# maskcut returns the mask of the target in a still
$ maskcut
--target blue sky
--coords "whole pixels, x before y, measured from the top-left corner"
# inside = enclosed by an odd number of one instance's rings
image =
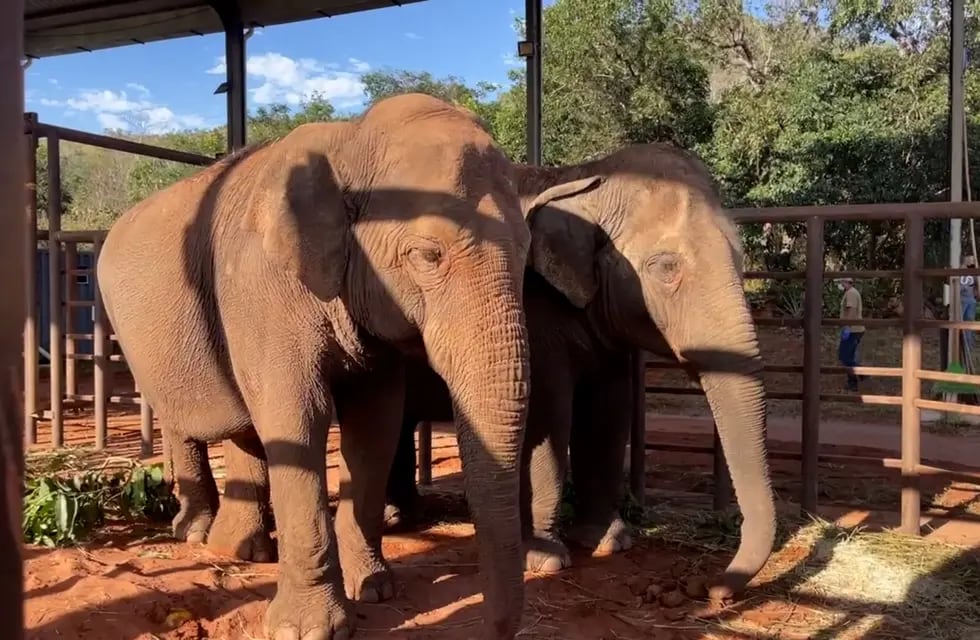
[[[339,110],[359,110],[364,101],[360,77],[364,71],[382,69],[426,70],[439,77],[452,74],[470,81],[507,82],[507,71],[521,61],[515,56],[517,36],[513,28],[515,19],[523,17],[524,9],[521,0],[429,0],[419,3],[256,30],[248,42],[248,110],[273,102],[296,103],[314,90],[323,92]],[[41,121],[96,132],[111,127],[152,133],[191,127],[224,125],[225,121],[225,96],[212,94],[223,78],[223,36],[216,34],[34,60],[26,73],[26,110],[38,112]]]

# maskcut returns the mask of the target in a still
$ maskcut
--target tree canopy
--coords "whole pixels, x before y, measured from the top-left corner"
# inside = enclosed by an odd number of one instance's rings
[[[559,0],[544,10],[543,107],[543,155],[546,165],[579,162],[631,143],[666,141],[694,150],[709,163],[729,207],[949,200],[948,125],[949,0],[776,0],[744,3],[728,0]],[[133,203],[195,169],[170,163],[69,145],[63,156],[65,227],[103,227]],[[513,70],[506,87],[409,69],[367,72],[362,78],[369,103],[400,92],[421,91],[469,107],[483,118],[500,144],[515,161],[525,161],[525,83],[523,70]],[[897,268],[902,262],[903,228],[898,222],[827,224],[827,263],[839,268]],[[748,225],[742,229],[748,257],[755,268],[798,269],[802,259],[801,225]],[[248,133],[251,143],[281,135],[303,122],[337,119],[337,112],[322,96],[312,95],[297,110],[282,104],[261,108],[249,115]],[[141,137],[146,142],[212,155],[223,151],[225,131],[221,128]],[[978,157],[980,79],[968,64],[965,87],[969,159]],[[947,253],[948,227],[937,222],[927,225],[927,259],[937,264]],[[980,0],[967,0],[967,60],[977,51],[980,28]],[[897,284],[880,283],[870,298],[888,299]],[[43,148],[39,162],[39,185],[45,181]],[[970,167],[971,187],[980,176]]]

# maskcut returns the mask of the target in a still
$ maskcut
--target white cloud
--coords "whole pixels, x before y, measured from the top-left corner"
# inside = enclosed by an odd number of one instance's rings
[[[369,72],[372,66],[368,63],[363,61],[356,58],[350,57],[348,61],[355,72],[364,73]]]
[[[270,52],[247,57],[246,74],[260,80],[255,87],[249,89],[252,99],[259,104],[282,102],[294,106],[316,93],[339,107],[356,106],[362,102],[364,95],[364,85],[359,76],[371,68],[369,64],[356,58],[348,58],[349,70],[336,70],[340,65],[319,62],[310,58],[295,59],[276,52]],[[223,76],[226,72],[225,60],[223,55],[206,73]]]
[[[141,99],[131,99],[125,91],[115,92],[107,89],[82,91],[76,96],[63,101],[47,100],[42,104],[46,106],[66,106],[70,113],[86,112],[93,113],[103,128],[127,131],[140,131],[148,133],[162,133],[181,129],[201,127],[205,125],[204,118],[195,114],[176,114],[169,108],[149,100],[149,91],[141,85],[130,83],[131,87],[143,94]]]
[[[523,64],[523,59],[513,53],[508,52],[501,55],[501,58],[505,66],[519,66]]]
[[[415,40],[419,40],[424,39],[420,35],[414,32],[405,32],[404,35],[405,38]]]
[[[48,82],[52,85],[55,86],[59,86],[59,81],[55,78],[48,78]]]
[[[149,89],[145,86],[141,84],[132,82],[126,84],[127,87],[148,96],[150,93]]]
[[[39,102],[43,106],[47,106],[51,107],[56,106],[61,106],[63,103],[60,101],[48,98],[40,98]]]

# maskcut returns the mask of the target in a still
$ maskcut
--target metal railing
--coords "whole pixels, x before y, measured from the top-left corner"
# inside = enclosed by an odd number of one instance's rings
[[[46,418],[50,420],[51,444],[55,449],[64,445],[64,408],[82,403],[94,405],[94,446],[101,450],[108,444],[108,404],[138,404],[141,408],[141,456],[153,455],[153,409],[143,400],[138,391],[117,393],[113,388],[113,363],[124,362],[123,355],[113,353],[114,335],[104,312],[95,269],[106,231],[102,230],[82,231],[62,231],[61,142],[70,142],[197,166],[205,166],[215,162],[214,158],[42,123],[37,120],[36,114],[28,113],[25,117],[25,133],[28,137],[28,175],[34,179],[28,184],[27,231],[26,246],[35,248],[35,252],[27,251],[26,266],[27,315],[24,331],[24,427],[26,444],[37,444],[38,422]],[[40,410],[38,398],[40,380],[38,306],[36,296],[37,276],[35,253],[41,239],[48,244],[49,365],[50,405],[47,411]],[[36,166],[38,140],[47,139],[47,204],[48,230],[39,230],[37,224]],[[93,362],[93,394],[78,393],[77,361]],[[78,308],[91,308],[93,312],[93,331],[89,333],[75,332],[73,311]],[[78,244],[90,244],[95,248],[91,267],[83,268],[77,264]],[[76,276],[87,276],[92,284],[92,296],[88,300],[76,297]],[[80,341],[92,341],[92,354],[80,353],[76,347]]]

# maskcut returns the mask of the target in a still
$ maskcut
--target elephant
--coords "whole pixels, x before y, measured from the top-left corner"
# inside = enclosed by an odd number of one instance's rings
[[[517,166],[518,188],[532,238],[523,295],[530,339],[532,389],[522,465],[522,521],[528,569],[552,573],[570,565],[569,554],[556,532],[569,447],[571,474],[578,501],[569,537],[601,554],[630,548],[629,531],[618,515],[625,453],[630,429],[630,351],[640,348],[674,360],[704,389],[717,425],[743,517],[740,548],[711,594],[722,599],[736,595],[765,564],[775,540],[775,510],[766,450],[766,404],[757,336],[743,292],[741,244],[734,223],[724,214],[708,170],[695,155],[665,144],[632,145],[593,161],[566,167]],[[419,420],[447,420],[451,407],[445,383],[422,361],[409,362],[401,439],[387,487],[386,524],[409,518],[416,507],[414,429]]]
[[[385,568],[380,548],[381,530],[360,525],[382,520],[385,475],[372,474],[376,458],[391,459],[398,439],[399,413],[373,402],[372,389],[384,386],[396,399],[404,396],[403,357],[423,355],[448,385],[464,461],[467,491],[477,530],[487,638],[514,638],[523,608],[523,560],[520,554],[519,467],[529,396],[528,340],[523,305],[523,276],[530,240],[517,197],[512,164],[475,118],[441,100],[417,93],[382,99],[352,121],[303,124],[277,140],[248,147],[148,197],[121,216],[106,235],[96,266],[106,315],[139,388],[161,421],[182,505],[173,523],[175,536],[241,555],[261,557],[269,552],[267,501],[276,513],[279,579],[264,619],[268,637],[310,640],[349,638],[355,629],[351,584],[386,590],[391,586],[372,582]],[[327,505],[325,478],[326,435],[333,408],[347,419],[343,435],[344,469],[353,490],[343,495],[333,523]],[[225,443],[226,493],[220,504],[207,459],[208,442]]]

